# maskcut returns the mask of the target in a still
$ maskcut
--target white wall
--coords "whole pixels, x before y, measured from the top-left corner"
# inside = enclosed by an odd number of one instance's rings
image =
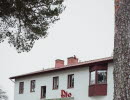
[[[57,72],[53,72],[40,75],[29,77],[18,79],[16,80],[15,87],[15,100],[40,100],[41,88],[41,86],[45,86],[47,87],[47,91],[46,98],[48,99],[57,98],[61,98],[61,90],[64,90],[68,92],[72,93],[72,97],[74,97],[74,100],[112,100],[113,98],[113,68],[112,64],[109,64],[108,67],[108,78],[107,83],[108,81],[107,93],[109,93],[105,96],[99,96],[89,97],[88,95],[89,77],[89,67],[80,68],[68,70],[61,71]],[[68,74],[74,74],[74,88],[68,89],[67,88],[67,78]],[[59,76],[59,89],[57,90],[52,90],[52,86],[53,80],[52,80],[54,76]],[[30,81],[32,80],[36,80],[36,87],[35,92],[31,92],[30,94]],[[19,82],[23,82],[22,81],[24,82],[24,92],[23,94],[19,94]]]

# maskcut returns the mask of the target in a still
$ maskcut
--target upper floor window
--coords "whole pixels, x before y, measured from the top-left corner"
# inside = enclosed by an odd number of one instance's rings
[[[90,72],[90,85],[97,84],[106,84],[107,82],[107,71],[105,70],[98,70]]]
[[[23,94],[24,90],[24,82],[20,82],[19,85],[19,94]]]
[[[95,74],[96,76],[95,71],[94,71],[90,73],[90,85],[95,84],[95,80],[96,82],[95,78],[97,78],[95,76]]]
[[[41,86],[41,98],[46,98],[46,86]]]
[[[53,77],[53,89],[58,89],[59,85],[59,77],[57,76],[58,77]]]
[[[68,88],[74,88],[74,74],[70,74],[72,75],[68,75]]]
[[[106,84],[107,82],[107,71],[105,70],[98,70],[97,73],[97,83],[100,84]]]
[[[31,84],[30,88],[30,92],[35,92],[35,87],[36,81],[35,80],[31,80],[30,86]]]
[[[93,65],[89,67],[90,73],[90,79],[89,92],[89,96],[102,96],[107,95],[107,74],[108,64],[106,63],[101,63],[103,64],[99,64]]]

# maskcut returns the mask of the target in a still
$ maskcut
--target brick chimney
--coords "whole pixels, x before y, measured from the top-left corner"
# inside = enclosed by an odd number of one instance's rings
[[[75,54],[74,57],[69,57],[68,60],[68,64],[67,62],[68,65],[77,64],[78,62],[78,58],[76,58]]]
[[[58,59],[56,60],[55,61],[55,68],[65,67],[64,66],[64,60]]]

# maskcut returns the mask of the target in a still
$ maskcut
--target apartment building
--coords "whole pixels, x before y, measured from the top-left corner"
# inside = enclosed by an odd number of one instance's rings
[[[113,100],[114,85],[113,80],[113,58],[109,57],[98,59],[83,62],[79,62],[78,60],[79,59],[74,56],[75,57],[69,57],[67,60],[67,64],[65,65],[63,60],[57,59],[55,62],[55,67],[50,69],[46,69],[21,75],[10,77],[11,81],[13,79],[15,80],[14,99],[15,100]]]

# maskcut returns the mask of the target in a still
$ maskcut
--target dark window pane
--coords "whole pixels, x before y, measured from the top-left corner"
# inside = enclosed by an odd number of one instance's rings
[[[59,83],[59,77],[53,77],[53,89],[58,89]]]
[[[19,85],[19,94],[23,94],[24,90],[24,82],[20,82]]]
[[[97,80],[98,84],[105,84],[107,81],[107,74],[106,70],[100,70],[102,71],[97,71],[97,73],[98,77],[97,75],[98,79]]]
[[[68,75],[68,88],[73,88],[74,86],[74,74],[70,75]]]
[[[35,92],[35,80],[31,80],[31,87],[30,91],[33,92]]]
[[[46,98],[46,86],[41,86],[41,98]]]

